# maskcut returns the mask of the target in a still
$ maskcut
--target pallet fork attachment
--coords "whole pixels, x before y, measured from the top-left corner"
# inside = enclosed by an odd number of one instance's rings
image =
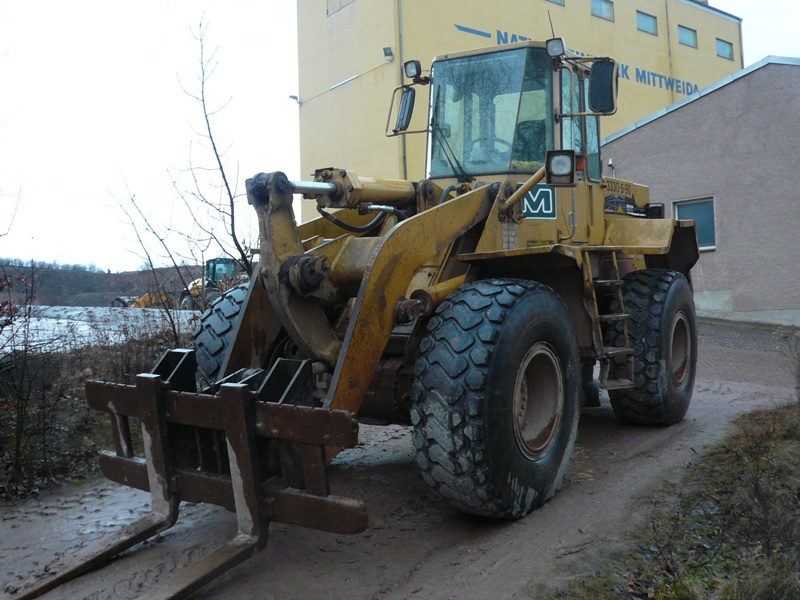
[[[212,503],[236,512],[238,533],[231,541],[180,572],[158,589],[147,593],[148,598],[184,598],[261,550],[266,545],[269,522],[275,521],[338,533],[360,533],[368,527],[364,502],[330,495],[324,460],[326,446],[351,447],[357,444],[359,426],[350,412],[297,405],[309,401],[311,362],[280,359],[270,371],[250,370],[237,372],[203,393],[185,390],[194,387],[195,358],[192,350],[170,350],[161,358],[153,373],[137,375],[135,386],[92,381],[86,384],[88,405],[110,415],[116,448],[114,452],[101,452],[101,468],[106,478],[151,493],[152,514],[95,543],[56,576],[22,592],[16,599],[34,598],[102,564],[127,549],[171,527],[177,520],[180,501]],[[134,456],[130,418],[141,420],[145,459]],[[186,441],[198,441],[193,450]]]

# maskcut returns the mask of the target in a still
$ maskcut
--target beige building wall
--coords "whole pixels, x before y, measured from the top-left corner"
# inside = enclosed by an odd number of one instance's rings
[[[741,69],[741,20],[695,0],[603,0],[606,18],[592,15],[592,0],[495,0],[491,2],[451,0],[298,0],[299,80],[301,167],[304,176],[323,166],[345,167],[370,176],[422,179],[426,173],[426,136],[421,134],[389,139],[383,136],[392,90],[402,83],[402,61],[418,58],[427,70],[435,55],[529,39],[545,40],[552,37],[550,20],[557,36],[565,38],[568,47],[577,53],[613,56],[621,65],[619,114],[602,120],[603,133],[610,134]],[[427,88],[420,88],[417,98],[416,125],[425,128]],[[637,11],[655,18],[655,35],[637,29]],[[684,45],[679,41],[678,26],[696,31],[697,48]],[[732,44],[732,60],[717,55],[717,38]],[[385,58],[384,48],[391,50],[391,62]]]
[[[768,59],[754,65],[705,94],[671,107],[646,122],[611,136],[602,147],[605,164],[611,158],[616,176],[650,185],[652,202],[665,202],[667,215],[674,215],[676,202],[713,199],[716,247],[701,251],[700,263],[692,270],[698,309],[744,311],[800,309],[800,266],[795,250],[796,229],[800,223],[800,154],[796,151],[800,132],[800,59]]]
[[[307,178],[315,169],[333,166],[351,168],[364,173],[400,173],[401,147],[398,140],[388,140],[383,134],[392,91],[400,82],[400,61],[387,62],[382,48],[397,46],[395,6],[390,0],[298,0],[299,113],[301,149],[301,173]]]

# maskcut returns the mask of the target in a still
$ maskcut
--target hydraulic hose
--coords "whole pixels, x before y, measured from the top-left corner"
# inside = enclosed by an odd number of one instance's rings
[[[388,214],[386,212],[382,212],[367,224],[360,226],[351,225],[337,218],[333,215],[324,211],[321,207],[317,206],[317,210],[322,217],[341,228],[352,233],[364,233],[369,231],[381,224]]]

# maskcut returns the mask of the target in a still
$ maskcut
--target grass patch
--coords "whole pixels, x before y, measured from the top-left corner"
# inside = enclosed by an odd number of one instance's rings
[[[782,408],[755,412],[740,418],[736,430],[709,454],[690,467],[680,486],[667,487],[646,528],[637,535],[638,545],[627,553],[614,556],[605,567],[586,580],[552,594],[549,598],[563,598],[683,600],[710,598],[722,600],[800,599],[800,411],[795,404]]]

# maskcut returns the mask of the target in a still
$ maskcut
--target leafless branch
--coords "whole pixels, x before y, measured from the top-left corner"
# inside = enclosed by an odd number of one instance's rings
[[[162,308],[172,333],[175,345],[178,346],[180,341],[177,323],[171,309],[173,308],[168,291],[164,285],[155,266],[147,245],[140,232],[136,221],[123,203],[118,201],[119,206],[128,219],[144,255],[154,282],[154,290],[158,303]],[[164,251],[180,281],[184,289],[188,289],[191,279],[186,266],[182,269],[176,260],[167,243],[166,236],[159,234],[153,226],[136,201],[135,196],[128,191],[128,201],[149,233],[153,236]]]
[[[16,194],[17,195],[12,195],[0,194],[0,196],[9,197],[15,197],[15,202],[14,207],[10,214],[10,218],[8,223],[4,231],[0,232],[0,238],[4,237],[10,233],[13,223],[15,219],[21,198],[22,190],[21,185]]]
[[[177,178],[173,177],[173,186],[189,210],[193,223],[204,239],[217,246],[222,253],[234,259],[248,276],[252,275],[252,262],[248,248],[243,244],[237,230],[238,225],[235,202],[237,198],[237,194],[235,182],[238,181],[238,168],[234,179],[230,178],[225,167],[224,154],[213,132],[213,118],[231,103],[231,97],[214,109],[210,106],[207,92],[209,81],[218,66],[217,55],[218,47],[209,53],[206,43],[207,24],[201,19],[196,31],[191,32],[199,46],[198,73],[198,91],[192,92],[179,80],[182,89],[186,95],[196,101],[202,111],[203,131],[196,134],[209,143],[208,149],[213,156],[214,167],[195,165],[192,156],[192,146],[190,145],[189,167],[186,172],[192,182],[192,189],[188,191],[182,190],[178,183]],[[205,184],[197,175],[207,173],[219,177],[218,189],[221,197],[216,201],[209,198],[204,191]],[[208,222],[198,216],[199,213],[190,206],[190,200],[198,203],[205,208],[203,215]],[[226,234],[224,239],[216,234],[216,226],[221,226]],[[229,245],[233,245],[233,251],[228,250]]]

